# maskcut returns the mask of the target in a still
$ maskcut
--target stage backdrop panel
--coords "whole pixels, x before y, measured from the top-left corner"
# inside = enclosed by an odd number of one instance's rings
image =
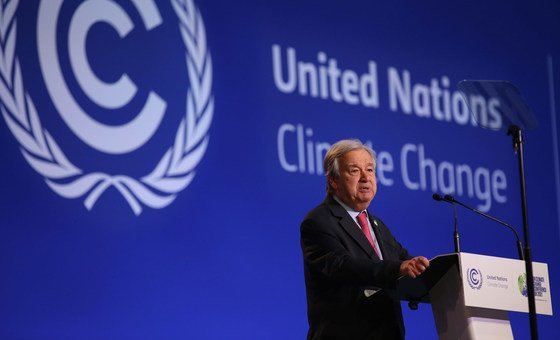
[[[0,137],[2,162],[0,166],[0,339],[224,339],[303,339],[307,331],[306,304],[298,225],[307,211],[325,199],[325,181],[321,160],[330,145],[343,138],[357,138],[371,145],[377,154],[378,193],[370,210],[382,218],[411,253],[429,257],[453,251],[453,207],[431,200],[432,193],[446,194],[511,223],[521,232],[518,166],[500,114],[501,99],[462,98],[456,84],[463,79],[505,79],[517,85],[539,121],[539,128],[525,133],[529,220],[534,261],[549,263],[551,289],[559,286],[559,178],[556,110],[560,85],[560,5],[552,0],[537,3],[484,1],[450,3],[299,1],[8,1],[0,3]],[[458,223],[464,252],[516,258],[515,237],[505,228],[460,209]],[[416,312],[403,305],[408,338],[436,338],[430,305],[422,305]],[[552,317],[538,316],[541,338],[560,336],[558,312]],[[519,338],[529,337],[529,322],[525,314],[511,313],[513,332]],[[476,116],[496,130],[481,128],[467,111],[464,99],[476,104]]]

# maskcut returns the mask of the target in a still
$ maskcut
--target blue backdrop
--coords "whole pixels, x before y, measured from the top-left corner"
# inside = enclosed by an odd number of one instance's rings
[[[559,181],[556,111],[560,74],[560,5],[554,1],[539,2],[471,1],[467,3],[294,1],[26,1],[11,0],[0,6],[0,99],[2,105],[0,187],[0,338],[7,339],[186,339],[302,339],[307,332],[306,305],[298,225],[306,212],[325,198],[325,181],[320,161],[329,145],[342,138],[358,138],[371,144],[378,155],[378,193],[370,209],[384,220],[411,253],[431,257],[452,251],[452,207],[432,201],[432,192],[448,194],[521,227],[520,202],[516,158],[505,132],[483,129],[472,122],[456,88],[461,79],[505,79],[517,84],[541,125],[525,135],[529,214],[534,260],[548,263],[553,297],[559,293]],[[459,212],[462,251],[516,258],[514,237],[505,229],[464,211]],[[418,311],[403,310],[409,339],[437,338],[430,305],[421,305]],[[552,301],[556,316],[538,316],[539,331],[544,340],[560,336],[557,299]],[[530,335],[527,314],[510,313],[514,336],[524,339]],[[485,103],[487,118],[498,126],[504,125],[493,115],[490,102]]]

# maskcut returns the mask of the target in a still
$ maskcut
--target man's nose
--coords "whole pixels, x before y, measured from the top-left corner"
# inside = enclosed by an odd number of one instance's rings
[[[368,181],[368,180],[370,176],[370,175],[368,171],[363,171],[363,169],[360,173],[360,181]]]

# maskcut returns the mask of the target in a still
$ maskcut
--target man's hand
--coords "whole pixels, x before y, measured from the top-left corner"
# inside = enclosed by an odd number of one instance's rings
[[[406,261],[401,262],[399,274],[404,276],[408,276],[412,278],[415,278],[423,273],[429,266],[429,261],[426,257],[422,256],[418,256]]]

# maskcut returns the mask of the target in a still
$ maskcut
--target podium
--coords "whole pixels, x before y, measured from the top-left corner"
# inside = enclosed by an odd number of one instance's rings
[[[414,279],[403,277],[398,282],[397,291],[401,300],[409,301],[411,308],[421,302],[431,304],[438,335],[440,339],[514,339],[508,315],[508,311],[528,312],[527,291],[524,261],[466,253],[455,253],[438,256],[431,260],[430,267],[420,276]],[[537,314],[552,315],[552,308],[547,264],[543,263],[533,262],[536,309]]]

